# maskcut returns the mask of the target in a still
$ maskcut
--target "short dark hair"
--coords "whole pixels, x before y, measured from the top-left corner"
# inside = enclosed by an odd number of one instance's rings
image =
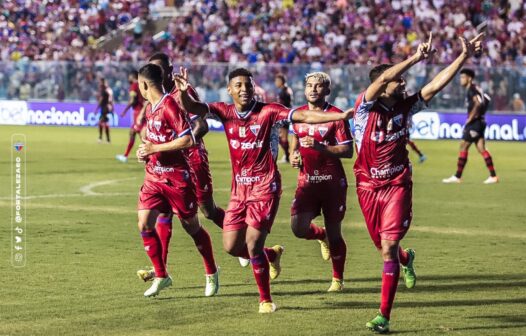
[[[252,73],[248,70],[244,68],[237,68],[229,73],[228,76],[228,81],[230,81],[234,78],[240,76],[244,76],[248,77],[253,78],[253,77]]]
[[[369,78],[371,83],[372,83],[382,74],[388,69],[395,65],[393,64],[381,64],[379,65],[374,67],[369,73]]]
[[[162,85],[163,81],[163,71],[161,67],[155,64],[147,64],[142,67],[141,67],[139,71],[139,75],[154,83],[158,85]]]
[[[168,55],[164,53],[160,52],[153,55],[149,58],[149,62],[151,62],[157,60],[161,61],[161,64],[162,62],[164,68],[166,68],[170,66],[170,60]]]
[[[138,71],[137,71],[133,69],[134,70],[130,70],[129,73],[129,75],[136,79],[138,78]]]
[[[275,79],[281,79],[282,82],[285,83],[287,82],[286,76],[282,73],[278,73],[275,77]]]
[[[469,77],[473,78],[475,77],[475,73],[474,70],[467,68],[465,68],[460,71],[460,74],[464,74],[468,76]]]

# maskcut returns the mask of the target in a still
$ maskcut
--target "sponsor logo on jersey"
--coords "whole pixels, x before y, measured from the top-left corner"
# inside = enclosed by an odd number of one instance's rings
[[[156,173],[160,174],[165,173],[171,173],[175,171],[175,168],[173,167],[165,167],[160,165],[158,161],[156,165],[156,166],[153,167],[153,171]]]
[[[240,142],[234,139],[231,139],[230,142],[231,147],[234,149],[238,149],[240,146]]]
[[[242,169],[240,174],[236,174],[235,179],[236,182],[240,184],[246,185],[250,185],[261,181],[261,177],[259,176],[252,176],[248,175],[248,171],[246,169]]]
[[[262,126],[255,124],[257,125],[251,125],[250,128],[251,132],[256,136],[257,136],[261,127]]]
[[[314,170],[314,175],[312,175],[306,174],[305,177],[306,182],[314,184],[329,181],[331,181],[333,178],[332,174],[320,175],[318,170]]]
[[[319,134],[323,137],[328,131],[328,127],[318,127],[318,130]]]
[[[246,128],[244,127],[239,127],[239,137],[244,138],[246,137]]]
[[[156,134],[152,132],[148,132],[147,135],[148,138],[157,142],[162,142],[162,143],[166,142],[166,135],[158,134]]]
[[[370,168],[370,172],[371,178],[375,178],[382,179],[390,178],[398,174],[404,170],[405,166],[404,164],[400,164],[402,165],[395,166],[393,167],[389,166],[385,168],[381,168],[373,167]]]
[[[263,146],[263,141],[261,140],[257,140],[259,141],[251,142],[241,142],[241,149],[244,150],[251,150],[257,148],[262,148]]]
[[[229,128],[229,133],[232,134],[233,134],[233,128]]]
[[[315,130],[315,128],[311,126],[310,128],[309,126],[308,135],[310,136],[314,136]]]

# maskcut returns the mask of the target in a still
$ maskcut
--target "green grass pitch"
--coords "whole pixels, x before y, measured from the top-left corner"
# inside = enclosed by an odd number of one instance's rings
[[[364,323],[375,316],[379,304],[382,261],[369,238],[356,200],[352,170],[353,159],[344,161],[349,182],[348,212],[342,228],[348,245],[346,269],[346,292],[338,294],[326,293],[331,277],[331,264],[320,259],[319,244],[294,238],[289,225],[290,205],[296,182],[296,171],[288,166],[280,166],[284,188],[280,209],[267,245],[282,244],[287,248],[282,259],[283,273],[272,285],[273,298],[279,308],[275,314],[262,316],[257,313],[258,297],[251,269],[240,267],[238,261],[222,251],[220,229],[201,217],[203,224],[211,234],[217,261],[221,268],[221,287],[218,297],[204,298],[204,272],[200,257],[191,240],[175,222],[168,267],[175,284],[152,300],[142,296],[148,285],[138,280],[136,270],[149,264],[136,225],[136,199],[143,176],[143,167],[133,159],[127,164],[118,163],[113,157],[123,151],[127,142],[127,129],[112,130],[112,145],[96,144],[96,129],[2,126],[0,130],[0,214],[2,284],[0,291],[0,335],[369,335]],[[391,322],[392,333],[412,335],[526,335],[526,147],[524,143],[492,142],[488,144],[501,180],[498,185],[482,185],[488,174],[482,158],[472,147],[462,185],[443,185],[440,180],[454,173],[458,146],[457,141],[416,141],[429,159],[423,164],[414,163],[414,220],[402,246],[416,249],[417,286],[409,291],[400,283]],[[28,199],[27,204],[27,265],[22,268],[11,267],[10,194],[10,136],[15,133],[26,134]],[[229,199],[230,165],[224,133],[213,133],[206,136],[214,182],[216,203],[225,208]]]

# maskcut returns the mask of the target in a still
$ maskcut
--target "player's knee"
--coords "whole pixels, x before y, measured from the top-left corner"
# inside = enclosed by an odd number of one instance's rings
[[[398,260],[398,244],[382,244],[381,252],[384,260],[394,260],[394,261]]]
[[[292,230],[294,234],[297,238],[306,238],[308,233],[308,226],[306,227],[297,223],[295,223],[293,222],[291,226]]]

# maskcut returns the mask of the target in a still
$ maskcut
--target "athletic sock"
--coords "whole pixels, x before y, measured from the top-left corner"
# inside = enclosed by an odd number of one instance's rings
[[[329,246],[333,271],[333,278],[340,279],[338,280],[343,280],[344,276],[344,271],[346,258],[347,248],[345,241],[342,238],[334,242],[329,243]]]
[[[163,262],[161,242],[157,233],[154,229],[150,231],[142,231],[141,234],[145,250],[151,261],[154,267],[156,277],[160,277],[163,278],[167,277],[167,273],[164,261]]]
[[[206,274],[209,275],[216,273],[217,269],[214,258],[211,240],[209,235],[207,231],[202,227],[200,228],[192,237],[197,248],[202,256]]]
[[[457,164],[457,171],[455,175],[457,178],[461,178],[464,168],[467,162],[468,154],[468,152],[466,151],[460,151]]]
[[[135,136],[131,137],[130,136],[129,142],[127,146],[126,150],[124,154],[125,157],[128,157],[129,154],[134,145],[135,141]]]
[[[400,263],[404,266],[405,266],[408,264],[410,256],[409,255],[400,245],[399,248],[398,254]]]
[[[160,240],[162,248],[162,257],[165,265],[167,265],[167,258],[169,247],[170,240],[172,235],[172,219],[167,217],[158,217],[157,219],[156,228],[157,234]]]
[[[491,153],[490,155],[489,151],[485,150],[482,154],[483,157],[485,161],[487,167],[490,173],[490,176],[495,177],[496,175],[496,174],[493,163]]]
[[[260,297],[260,302],[268,301],[272,301],[270,291],[269,261],[268,260],[265,253],[250,258],[250,263],[251,261],[254,276],[257,284]]]
[[[318,226],[313,223],[311,223],[308,230],[307,234],[305,238],[307,240],[324,240],[326,237],[326,233],[325,228],[321,227]]]
[[[384,261],[384,266],[382,276],[381,298],[380,311],[385,318],[390,319],[390,315],[392,308],[397,288],[399,277],[400,267],[398,261],[389,260],[391,261]]]

